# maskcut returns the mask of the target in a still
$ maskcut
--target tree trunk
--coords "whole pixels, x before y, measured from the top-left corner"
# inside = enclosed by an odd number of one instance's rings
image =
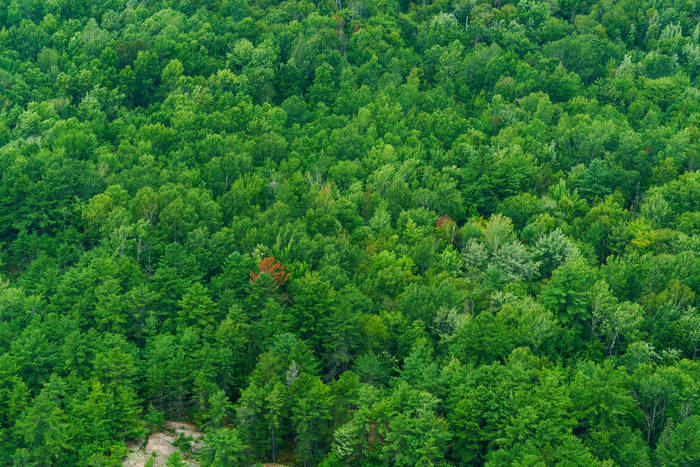
[[[271,437],[272,439],[272,462],[275,463],[276,463],[276,444],[275,433],[275,429],[273,426],[272,431]]]

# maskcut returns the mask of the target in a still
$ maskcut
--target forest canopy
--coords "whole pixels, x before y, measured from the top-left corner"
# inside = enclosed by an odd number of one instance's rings
[[[700,464],[700,21],[700,1],[678,0],[9,0],[0,2],[0,465],[120,466],[131,445],[172,420],[195,422],[206,434],[206,447],[190,457],[206,467],[274,462],[302,466],[387,465],[640,465],[687,466]],[[178,453],[167,465],[183,465]]]

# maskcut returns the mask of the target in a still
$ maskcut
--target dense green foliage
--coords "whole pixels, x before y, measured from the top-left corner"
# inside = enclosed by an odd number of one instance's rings
[[[302,465],[698,465],[700,458],[700,276],[700,4],[695,0],[434,0],[318,0],[6,0],[0,8],[0,465],[118,465],[127,445],[168,419],[191,420],[205,428],[209,444],[199,455],[203,465],[224,466],[274,460]]]

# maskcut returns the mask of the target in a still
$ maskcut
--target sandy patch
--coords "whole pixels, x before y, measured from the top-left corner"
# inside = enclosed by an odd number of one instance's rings
[[[190,436],[195,440],[191,442],[193,452],[198,452],[204,445],[202,439],[204,436],[195,425],[183,422],[169,421],[165,423],[165,431],[152,433],[149,437],[144,448],[141,448],[142,443],[137,445],[129,446],[131,452],[123,462],[123,467],[143,467],[148,460],[155,452],[155,466],[160,467],[165,466],[168,457],[179,449],[173,444],[179,435],[186,436]],[[186,454],[181,452],[187,463],[192,467],[198,467],[199,464],[193,460],[186,457]]]

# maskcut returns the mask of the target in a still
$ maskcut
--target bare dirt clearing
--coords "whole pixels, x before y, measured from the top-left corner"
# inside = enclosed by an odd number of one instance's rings
[[[204,445],[203,440],[204,434],[198,431],[198,427],[192,424],[181,422],[170,421],[165,423],[165,431],[152,433],[149,437],[144,448],[140,448],[143,444],[142,442],[128,447],[132,451],[123,462],[123,467],[143,467],[155,452],[155,466],[165,466],[168,457],[174,452],[179,450],[174,444],[175,440],[180,436],[190,437],[194,439],[191,443],[193,452],[198,452]],[[193,460],[186,457],[187,454],[181,452],[186,459],[185,460],[190,466],[197,467],[199,464]]]

